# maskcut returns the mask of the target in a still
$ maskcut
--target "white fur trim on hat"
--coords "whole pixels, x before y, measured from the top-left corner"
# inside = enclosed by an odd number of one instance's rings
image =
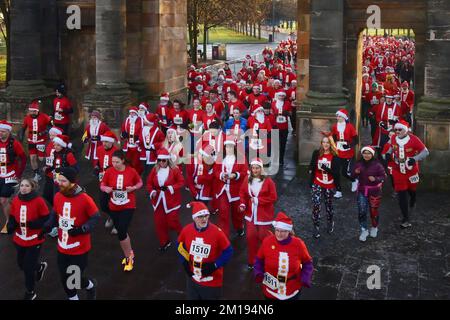
[[[59,135],[63,134],[63,131],[61,129],[53,127],[53,129],[52,127],[49,131],[50,134],[54,134]]]
[[[344,113],[340,111],[337,111],[336,114],[336,116],[339,116],[345,119],[346,120],[348,120],[348,116]]]
[[[115,139],[111,137],[103,136],[102,134],[101,139],[101,141],[104,142],[109,142],[114,143],[115,141]]]
[[[394,125],[394,129],[402,129],[406,131],[410,130],[409,129],[407,126],[399,122],[398,122]]]
[[[233,140],[226,140],[224,143],[224,145],[230,145],[228,144],[236,145],[236,142]]]
[[[67,146],[67,145],[61,138],[57,137],[56,136],[53,140],[53,142],[58,144],[64,147],[65,149]]]
[[[288,231],[292,231],[293,227],[293,225],[282,222],[273,221],[272,224],[274,227],[275,228],[284,230]]]
[[[203,209],[192,215],[192,218],[197,218],[195,217],[206,215],[210,215],[210,212],[208,210],[204,209]]]
[[[162,100],[168,101],[171,99],[169,97],[163,96],[159,99]]]
[[[12,130],[12,126],[5,124],[0,124],[0,129],[11,131]]]
[[[369,146],[366,146],[361,149],[361,154],[365,152],[365,151],[369,151],[374,157],[375,153],[375,149]]]
[[[168,155],[159,155],[158,154],[157,159],[165,160],[163,159],[171,159],[171,155],[170,154]]]
[[[263,163],[260,161],[255,160],[251,161],[250,165],[257,165],[261,167],[263,167]]]
[[[29,107],[28,110],[31,111],[39,111],[39,108],[37,108]]]

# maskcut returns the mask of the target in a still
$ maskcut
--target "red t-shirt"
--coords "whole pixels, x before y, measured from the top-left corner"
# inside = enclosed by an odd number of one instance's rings
[[[60,124],[64,125],[70,123],[70,116],[68,112],[72,109],[71,103],[69,99],[64,96],[61,98],[56,97],[53,101],[54,109],[54,123],[56,126]]]
[[[312,259],[304,243],[300,238],[292,237],[290,243],[284,245],[277,241],[275,235],[270,235],[264,239],[261,246],[258,251],[257,256],[259,259],[263,260],[264,266],[264,271],[277,279],[279,272],[283,265],[287,268],[287,278],[285,295],[289,296],[301,288],[301,279],[300,275],[303,263],[312,262]],[[275,297],[269,291],[279,294],[279,290],[270,289],[266,284],[263,284],[263,288],[265,296],[273,299]]]
[[[11,137],[4,142],[0,140],[0,177],[21,177],[26,165],[26,156],[23,148],[20,142],[14,140],[12,144],[12,151],[14,152],[15,156],[14,162],[11,162],[8,151]],[[22,161],[20,167],[18,165],[18,160]],[[12,174],[14,170],[15,174]]]
[[[28,128],[28,142],[34,144],[39,143],[44,144],[47,139],[47,135],[46,131],[47,127],[50,122],[50,117],[44,113],[40,113],[36,118],[33,118],[29,115],[25,116],[23,124],[23,128]]]
[[[70,236],[67,231],[75,227],[80,227],[84,224],[95,214],[99,211],[93,199],[89,195],[84,192],[81,193],[72,197],[67,197],[60,192],[58,192],[54,198],[54,204],[53,208],[57,216],[57,221],[59,226],[58,231],[58,252],[68,255],[80,255],[88,252],[91,248],[91,237],[89,233],[75,236]]]
[[[194,223],[191,223],[183,228],[178,238],[178,242],[183,244],[186,251],[190,253],[189,261],[190,269],[195,273],[198,268],[194,268],[194,261],[201,260],[202,263],[209,262],[213,263],[218,259],[224,250],[230,246],[230,242],[224,232],[214,224],[209,223],[205,231],[201,232],[196,230]],[[211,280],[207,281],[198,281],[193,276],[193,280],[200,285],[208,287],[221,287],[223,283],[223,267],[213,272],[211,275],[205,278],[211,277]]]
[[[18,196],[15,196],[11,203],[10,214],[14,217],[18,224],[34,221],[49,215],[49,210],[43,198],[38,196],[29,201],[20,200]],[[46,239],[38,239],[38,235],[42,229],[31,229],[26,226],[24,227],[18,226],[15,231],[13,238],[13,242],[22,247],[29,247],[38,245],[43,243]]]
[[[330,152],[330,154],[322,154],[324,155],[318,157],[318,160],[316,165],[317,167],[315,174],[314,183],[315,184],[327,189],[331,189],[335,187],[334,182],[332,175],[325,171],[321,169],[321,164],[325,164],[327,167],[331,169],[331,168],[333,156]]]
[[[120,211],[128,209],[136,209],[136,201],[134,192],[126,192],[126,187],[134,186],[140,182],[141,180],[140,176],[134,168],[127,166],[124,171],[118,171],[113,167],[109,167],[106,171],[102,181],[102,185],[112,187],[113,191],[110,198],[109,205],[110,210],[115,211]]]

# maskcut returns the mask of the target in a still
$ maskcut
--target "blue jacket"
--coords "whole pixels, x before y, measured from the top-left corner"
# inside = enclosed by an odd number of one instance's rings
[[[227,120],[225,124],[224,129],[223,129],[225,133],[232,128],[233,128],[235,122],[234,118]],[[245,118],[241,117],[240,118],[240,129],[241,129],[245,132],[247,129],[247,121]]]

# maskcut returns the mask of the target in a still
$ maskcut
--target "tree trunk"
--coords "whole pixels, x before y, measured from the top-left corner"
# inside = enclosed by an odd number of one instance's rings
[[[206,61],[207,57],[207,44],[208,28],[206,23],[205,22],[203,29],[203,60]]]
[[[253,26],[253,37],[257,38],[256,37],[257,35],[256,34],[256,23],[254,23]]]
[[[258,26],[258,39],[261,39],[261,24],[259,21]]]
[[[248,22],[246,22],[245,25],[245,33],[248,37]]]
[[[253,24],[251,23],[249,23],[249,32],[251,37],[253,32],[252,29]]]

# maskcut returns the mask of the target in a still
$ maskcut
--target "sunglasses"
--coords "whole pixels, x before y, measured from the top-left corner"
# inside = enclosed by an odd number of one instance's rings
[[[396,132],[400,132],[404,130],[402,129],[395,129]]]

